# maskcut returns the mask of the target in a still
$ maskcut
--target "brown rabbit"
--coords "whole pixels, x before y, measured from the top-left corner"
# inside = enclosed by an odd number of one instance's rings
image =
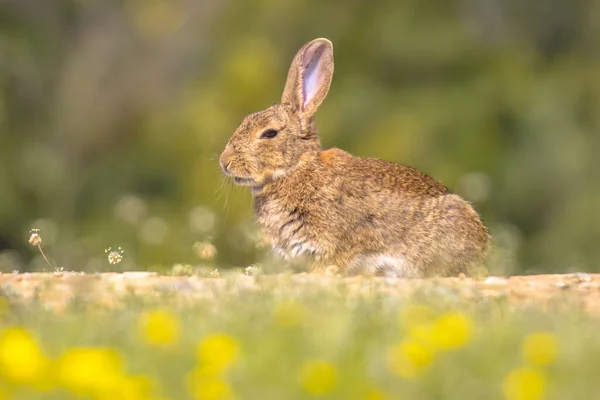
[[[262,231],[276,253],[284,257],[310,256],[316,270],[332,264],[349,273],[364,272],[403,277],[418,277],[435,274],[457,274],[482,261],[489,247],[490,237],[478,214],[469,203],[430,177],[410,167],[372,158],[357,157],[336,148],[322,150],[313,115],[328,93],[334,69],[332,42],[320,37],[304,45],[299,51],[291,64],[281,102],[245,118],[228,143],[219,160],[223,173],[232,177],[237,184],[250,187],[253,198],[254,211]]]

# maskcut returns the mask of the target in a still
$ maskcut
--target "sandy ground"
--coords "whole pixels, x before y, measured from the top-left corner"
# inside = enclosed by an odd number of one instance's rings
[[[368,296],[377,293],[392,296],[406,296],[419,291],[433,291],[437,294],[449,294],[475,301],[497,299],[517,308],[535,306],[549,311],[561,308],[582,310],[600,317],[600,274],[575,274],[496,277],[473,279],[464,277],[427,279],[422,280],[355,277],[342,277],[311,274],[279,275],[261,275],[255,276],[238,274],[221,277],[205,278],[193,276],[164,276],[147,272],[134,272],[90,274],[58,272],[46,273],[0,274],[0,296],[7,298],[13,303],[28,304],[36,302],[45,308],[61,311],[75,300],[110,306],[118,305],[123,298],[130,295],[141,295],[159,298],[165,294],[172,298],[188,301],[217,301],[220,295],[243,295],[250,292],[271,291],[298,291],[312,288],[319,290],[343,290],[344,296]]]

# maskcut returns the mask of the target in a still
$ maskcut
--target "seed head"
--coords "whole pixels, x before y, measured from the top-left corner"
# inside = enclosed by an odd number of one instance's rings
[[[35,246],[39,246],[41,244],[42,240],[41,236],[39,234],[39,229],[32,229],[30,232],[30,237],[28,241],[31,245]]]
[[[105,253],[108,253],[108,260],[110,264],[117,264],[121,262],[123,257],[124,250],[120,247],[116,250],[112,250],[110,246],[109,248],[105,249]]]
[[[206,242],[198,242],[194,244],[193,248],[198,257],[204,260],[208,261],[212,260],[216,257],[217,253],[217,249],[213,244]]]

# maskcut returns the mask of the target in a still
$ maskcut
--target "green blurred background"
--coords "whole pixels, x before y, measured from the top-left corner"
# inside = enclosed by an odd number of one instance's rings
[[[263,257],[256,244],[248,190],[234,187],[221,176],[216,158],[243,117],[279,100],[290,61],[302,43],[323,36],[334,42],[336,70],[329,96],[316,116],[324,147],[340,147],[358,155],[378,157],[414,166],[433,176],[475,204],[496,237],[496,250],[489,264],[494,273],[600,271],[600,1],[588,0],[395,0],[384,1],[178,0],[1,0],[0,5],[0,270],[41,270],[45,265],[36,249],[27,243],[30,228],[41,228],[42,244],[54,265],[70,270],[169,269],[174,263],[203,264],[198,243],[213,243],[218,251],[214,266],[247,266]],[[124,248],[124,261],[117,266],[108,264],[104,248]]]

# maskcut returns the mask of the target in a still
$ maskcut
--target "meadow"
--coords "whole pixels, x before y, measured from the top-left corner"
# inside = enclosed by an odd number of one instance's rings
[[[599,285],[599,276],[583,274],[504,278],[493,277],[410,280],[301,274],[265,274],[256,269],[207,276],[168,276],[145,272],[93,274],[70,273],[0,274],[1,301],[0,366],[0,399],[114,399],[133,400],[208,399],[498,399],[521,400],[560,399],[592,399],[600,388]]]

